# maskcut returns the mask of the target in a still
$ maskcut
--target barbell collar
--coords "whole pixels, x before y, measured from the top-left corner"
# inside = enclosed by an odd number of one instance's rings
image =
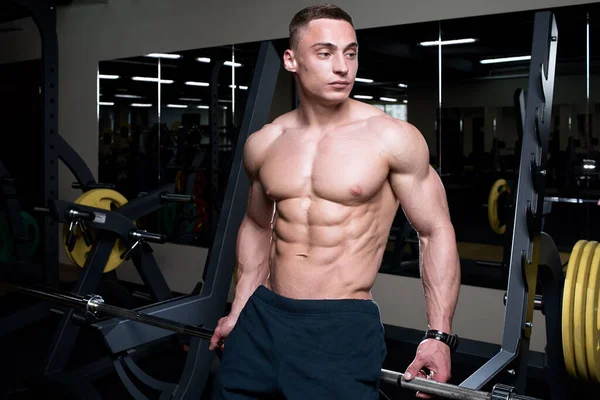
[[[165,193],[160,196],[160,197],[163,202],[178,203],[184,203],[186,204],[195,202],[195,197],[190,195],[177,194]]]
[[[544,305],[543,296],[538,294],[536,294],[534,300],[534,309],[537,310],[543,311],[544,309]],[[507,293],[505,293],[504,296],[503,301],[504,305],[506,305],[507,299]]]
[[[72,221],[90,221],[90,222],[95,220],[95,215],[93,212],[83,211],[79,210],[75,208],[69,208],[66,212],[66,216],[67,220]]]
[[[133,230],[129,233],[132,239],[137,241],[141,240],[156,243],[165,243],[167,240],[167,236],[164,234],[155,233],[149,232],[145,230]]]

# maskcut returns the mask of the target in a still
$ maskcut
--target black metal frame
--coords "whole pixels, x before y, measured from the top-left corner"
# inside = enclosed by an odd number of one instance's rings
[[[553,96],[558,31],[553,13],[547,11],[536,13],[532,44],[532,54],[525,112],[523,120],[524,131],[522,143],[518,184],[516,196],[511,248],[509,276],[502,345],[499,352],[460,385],[464,387],[479,389],[501,372],[509,367],[515,371],[512,385],[523,394],[526,382],[526,369],[531,332],[538,267],[540,260],[540,249],[551,252],[556,250],[555,245],[552,251],[540,246],[552,241],[541,232],[543,211],[545,167],[547,160],[550,120]],[[546,259],[556,258],[547,255]]]
[[[14,3],[26,8],[30,13],[40,33],[42,53],[43,69],[43,126],[44,133],[43,138],[43,199],[44,205],[58,197],[58,154],[57,150],[58,124],[57,120],[58,112],[58,42],[56,30],[56,7],[49,3],[32,0],[10,0]],[[54,287],[58,286],[58,226],[49,216],[44,218],[41,228],[45,256],[43,262],[44,267],[43,274],[43,280],[45,284]]]
[[[58,196],[58,153],[56,148],[58,133],[58,41],[56,31],[56,7],[48,3],[32,0],[10,0],[15,4],[27,9],[39,30],[41,42],[43,69],[42,75],[43,113],[43,160],[42,175],[43,197],[42,201],[46,204]],[[58,287],[59,282],[58,265],[58,226],[49,216],[40,219],[40,235],[43,239],[40,244],[44,254],[42,265],[6,264],[2,266],[3,272],[15,279],[25,275],[31,280],[35,280],[51,287]],[[30,323],[41,319],[48,315],[49,307],[37,304],[14,313],[2,319],[0,336],[18,329]]]
[[[68,224],[72,221],[69,217],[69,210],[73,209],[86,213],[91,213],[96,217],[94,221],[86,221],[87,227],[99,229],[96,241],[92,247],[89,255],[72,292],[79,295],[94,293],[104,273],[104,267],[118,236],[130,248],[133,244],[132,231],[137,231],[133,221],[153,212],[162,207],[165,201],[165,194],[172,194],[175,188],[173,184],[169,184],[130,201],[115,211],[110,212],[58,200],[51,202],[50,211],[54,218],[61,223]],[[74,320],[75,310],[67,309],[63,315],[59,327],[56,332],[48,354],[45,369],[45,374],[52,374],[63,371],[74,346],[80,327]],[[162,301],[171,298],[172,294],[162,274],[149,246],[143,243],[138,251],[132,253],[132,260],[141,278],[155,300]]]
[[[249,183],[243,169],[243,150],[247,137],[253,132],[260,130],[268,121],[268,115],[275,88],[280,65],[278,54],[270,42],[263,42],[260,48],[238,141],[236,147],[222,208],[213,244],[204,273],[204,282],[199,292],[139,309],[143,313],[171,320],[214,329],[219,318],[224,315],[235,262],[235,249],[237,233],[245,212]],[[131,368],[136,365],[126,354],[131,350],[175,334],[171,331],[151,326],[141,326],[135,321],[114,318],[93,324],[103,335],[108,348],[114,354],[119,355],[124,368],[141,380],[157,385],[157,381],[150,379],[139,368]],[[160,387],[166,390],[162,395],[180,399],[198,399],[204,390],[214,357],[208,350],[208,341],[192,337],[183,373],[177,385],[161,384]],[[137,399],[145,398],[126,375],[125,370],[119,369],[125,385],[132,396]]]

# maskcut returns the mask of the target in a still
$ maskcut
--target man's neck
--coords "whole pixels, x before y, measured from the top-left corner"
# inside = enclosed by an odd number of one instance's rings
[[[350,118],[350,101],[349,99],[341,103],[333,105],[327,105],[311,101],[310,99],[301,99],[299,108],[297,110],[302,121],[302,122],[308,129],[313,130],[323,131],[335,128],[337,126],[347,123]]]

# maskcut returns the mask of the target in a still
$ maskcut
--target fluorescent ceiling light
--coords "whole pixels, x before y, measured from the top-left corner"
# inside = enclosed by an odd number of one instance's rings
[[[119,75],[100,74],[99,74],[99,79],[108,79],[112,80],[119,79]]]
[[[199,109],[209,109],[209,106],[204,105],[200,105],[196,107]]]
[[[385,97],[380,97],[381,102],[382,101],[391,102],[397,102],[397,99]]]
[[[360,78],[356,77],[355,80],[357,82],[369,83],[373,83],[373,80],[371,79]]]
[[[526,56],[522,56],[508,57],[503,58],[485,59],[480,61],[481,64],[485,64],[502,63],[509,62],[526,61],[531,59],[530,55]]]
[[[477,39],[471,38],[465,38],[465,39],[443,40],[441,41],[441,45],[451,45],[464,44],[473,43],[477,41]],[[419,45],[422,46],[426,47],[431,46],[438,46],[440,43],[439,39],[438,41],[428,41],[420,42]]]
[[[403,103],[406,104],[408,103],[408,100],[403,100]]]
[[[249,88],[246,86],[241,86],[233,85],[229,85],[229,88],[239,88],[241,90],[246,90]]]
[[[197,102],[202,101],[202,99],[196,98],[178,98],[183,101],[188,101]]]
[[[187,105],[175,104],[168,104],[167,107],[170,108],[185,108],[189,107]]]
[[[203,57],[199,57],[195,59],[199,62],[206,63],[210,63],[211,61],[211,59],[209,58]]]
[[[227,61],[223,63],[225,64],[223,65],[236,67],[240,67],[243,65],[239,63],[235,63],[231,61]]]
[[[248,86],[241,86],[240,84],[239,89],[244,90],[248,90]]]
[[[195,86],[208,87],[209,85],[209,83],[204,82],[200,82],[188,81],[184,83],[189,86]]]
[[[359,99],[364,99],[369,100],[374,98],[372,96],[362,95],[355,95],[354,98]]]
[[[158,78],[150,77],[139,77],[135,76],[137,77],[132,77],[132,80],[137,81],[150,82],[154,82],[158,83],[159,81],[159,79]],[[165,84],[172,84],[173,82],[173,80],[168,80],[162,79],[161,78],[160,83]]]
[[[114,104],[114,102],[99,102],[99,105],[102,106],[113,106]]]
[[[181,55],[175,54],[155,53],[149,53],[151,54],[147,54],[146,57],[160,58],[171,59],[177,59],[181,58]]]
[[[142,96],[135,95],[123,94],[115,94],[114,97],[121,98],[138,99],[142,98]]]
[[[132,102],[131,107],[152,107],[152,104],[140,103],[133,103]]]
[[[409,87],[408,86],[408,85],[401,83],[400,84],[399,82],[398,87],[405,88]]]
[[[225,110],[229,107],[226,106],[221,106],[219,107]]]

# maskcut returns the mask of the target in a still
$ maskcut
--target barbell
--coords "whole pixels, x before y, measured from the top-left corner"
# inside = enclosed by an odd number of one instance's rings
[[[185,324],[155,316],[141,313],[135,310],[126,309],[106,304],[101,296],[91,294],[86,296],[39,287],[28,287],[7,283],[0,283],[4,291],[14,291],[29,295],[64,306],[76,309],[84,313],[87,320],[99,318],[103,315],[127,319],[178,333],[197,337],[206,340],[210,340],[214,331],[202,327]],[[480,391],[418,377],[408,380],[404,379],[404,374],[386,369],[381,369],[381,381],[393,384],[407,389],[450,399],[465,400],[539,400],[535,398],[517,394],[513,387],[496,383],[491,392]]]
[[[488,221],[492,230],[500,236],[506,232],[506,224],[513,206],[512,189],[511,185],[506,179],[498,179],[493,184],[488,195],[488,203],[483,206],[488,208]],[[555,196],[545,196],[544,201],[550,203],[579,204],[592,204],[597,205],[600,199],[593,199],[575,198]]]

